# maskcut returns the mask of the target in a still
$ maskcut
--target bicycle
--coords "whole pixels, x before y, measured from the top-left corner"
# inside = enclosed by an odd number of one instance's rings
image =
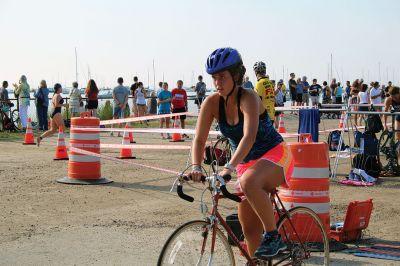
[[[379,165],[381,166],[381,171],[392,174],[396,175],[400,174],[400,171],[398,161],[398,153],[399,145],[396,139],[396,134],[399,130],[394,130],[394,118],[392,115],[392,129],[388,129],[383,131],[379,139],[378,146],[379,155],[378,158]]]
[[[19,131],[20,129],[20,122],[19,113],[18,109],[16,109],[12,110],[10,104],[7,102],[0,100],[0,131],[8,130],[11,131]]]
[[[287,211],[275,190],[269,195],[274,208],[277,221],[277,228],[288,249],[282,252],[278,256],[266,261],[251,257],[247,250],[234,234],[218,211],[219,199],[226,198],[240,203],[242,194],[238,193],[231,194],[226,187],[226,182],[230,182],[231,176],[221,177],[214,172],[210,177],[202,176],[202,181],[208,183],[202,194],[200,208],[205,219],[189,221],[179,227],[169,236],[162,249],[158,259],[157,265],[236,265],[234,252],[221,228],[223,229],[243,255],[248,265],[302,265],[309,262],[316,263],[316,265],[329,265],[329,241],[322,223],[315,212],[305,207],[295,207]],[[183,184],[188,182],[189,178],[183,172],[177,179],[177,193],[179,197],[192,203],[195,199],[183,192]],[[207,190],[211,192],[212,206],[210,213],[203,199],[204,195]]]

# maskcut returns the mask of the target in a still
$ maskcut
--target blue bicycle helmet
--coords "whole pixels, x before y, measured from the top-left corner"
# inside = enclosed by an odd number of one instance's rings
[[[241,56],[237,50],[233,48],[227,47],[225,48],[221,48],[217,49],[208,57],[206,65],[206,72],[211,75],[219,72],[227,70],[231,70],[238,67],[242,65],[243,63]]]

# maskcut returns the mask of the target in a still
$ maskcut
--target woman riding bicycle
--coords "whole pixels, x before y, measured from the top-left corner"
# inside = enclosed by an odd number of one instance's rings
[[[231,145],[235,151],[231,159],[219,174],[228,176],[237,170],[238,181],[236,185],[238,192],[242,191],[246,198],[238,205],[238,212],[239,218],[250,254],[260,258],[268,259],[274,256],[286,248],[277,231],[271,202],[266,194],[281,184],[287,183],[293,168],[293,164],[289,150],[282,138],[275,130],[273,124],[257,94],[251,90],[245,90],[241,86],[246,69],[243,64],[241,56],[238,51],[232,48],[222,48],[214,51],[207,59],[206,68],[207,73],[211,75],[217,92],[207,97],[200,109],[195,137],[193,143],[193,168],[189,175],[195,181],[199,181],[202,174],[201,165],[205,145],[212,122],[216,118],[220,129],[224,136],[228,137]]]

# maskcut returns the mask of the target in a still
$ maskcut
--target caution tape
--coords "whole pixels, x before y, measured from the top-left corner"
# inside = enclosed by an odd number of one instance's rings
[[[178,145],[150,145],[132,144],[100,144],[100,148],[117,148],[132,149],[136,149],[155,150],[190,150],[192,146]]]
[[[134,117],[119,119],[108,120],[100,121],[100,125],[104,125],[119,124],[123,123],[136,122],[149,120],[153,120],[162,118],[166,118],[178,116],[183,115],[193,116],[197,116],[199,115],[189,112],[185,112],[181,113],[166,114],[158,115],[154,115],[138,117]]]
[[[109,160],[121,163],[148,168],[151,169],[164,172],[169,173],[176,175],[180,175],[180,172],[159,167],[152,166],[148,165],[120,159],[105,155],[92,152],[73,147],[70,147],[70,151],[84,155],[86,155]]]
[[[175,133],[182,134],[195,135],[196,131],[195,129],[186,129],[166,128],[83,128],[79,130],[82,132],[86,131],[89,132],[94,132],[98,131],[105,132],[123,132],[144,133],[171,133],[171,134]],[[297,137],[300,135],[296,133],[281,133],[282,138],[292,138]],[[209,131],[209,135],[221,135],[223,134],[219,131]]]

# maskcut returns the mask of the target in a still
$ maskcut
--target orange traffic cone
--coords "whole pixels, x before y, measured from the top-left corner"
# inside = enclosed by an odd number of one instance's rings
[[[339,129],[340,127],[340,129],[343,128],[344,124],[344,112],[342,111],[340,119]]]
[[[26,135],[25,133],[24,141],[23,145],[35,145],[33,132],[32,129],[31,122],[31,118],[28,118],[28,122],[26,130]]]
[[[54,159],[52,160],[69,160],[67,151],[64,139],[62,127],[59,127],[58,139],[57,142],[56,151],[56,155]]]
[[[279,119],[279,123],[278,132],[281,133],[286,133],[286,131],[283,119],[284,115],[282,114],[284,113],[280,114]]]
[[[129,132],[129,142],[132,143],[136,143],[136,141],[134,141],[133,136],[133,132]],[[132,127],[129,126],[129,123],[127,123],[125,127],[126,128],[128,129]]]
[[[124,159],[136,159],[136,157],[132,156],[132,149],[128,148],[121,148],[120,151],[120,156],[117,158]],[[122,143],[124,145],[128,145],[130,144],[129,135],[127,131],[124,131]]]
[[[182,138],[181,134],[177,133],[173,133],[172,136],[172,140],[169,142],[183,142],[184,140]],[[179,116],[176,116],[174,120],[173,126],[174,124],[174,129],[180,129],[180,121]]]

